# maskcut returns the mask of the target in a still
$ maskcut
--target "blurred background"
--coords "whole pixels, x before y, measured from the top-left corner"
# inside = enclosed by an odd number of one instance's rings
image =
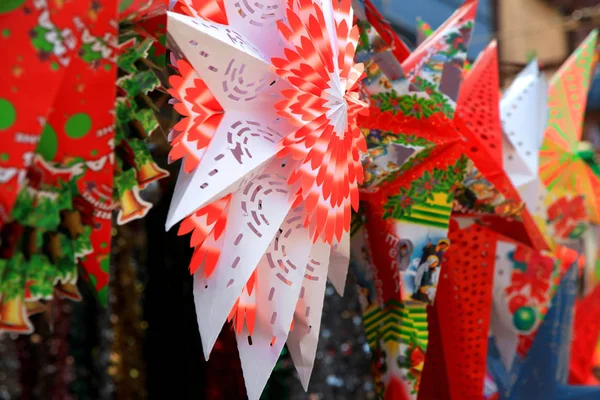
[[[190,399],[245,399],[245,392],[233,332],[226,325],[209,361],[204,361],[193,302],[192,281],[187,269],[191,253],[187,237],[178,237],[175,230],[164,232],[164,223],[179,164],[167,166],[168,145],[165,137],[155,133],[153,137],[153,151],[161,166],[171,171],[171,177],[143,192],[144,197],[156,204],[146,218],[114,229],[109,305],[106,309],[99,306],[87,284],[80,280],[79,287],[84,301],[77,303],[56,300],[45,314],[31,317],[37,329],[33,335],[20,337],[0,336],[0,399],[157,399],[167,398]],[[479,0],[479,9],[469,57],[471,62],[490,40],[497,37],[500,54],[500,68],[503,86],[531,59],[537,57],[543,70],[550,76],[593,28],[600,26],[600,0]],[[262,399],[373,399],[375,395],[370,373],[370,354],[365,339],[353,277],[349,275],[345,296],[340,298],[330,286],[327,291],[317,360],[307,394],[301,387],[285,349]],[[458,0],[372,0],[411,48],[415,43],[418,16],[435,30],[462,2]],[[597,68],[589,99],[584,138],[595,147],[597,157],[600,150],[600,69]]]

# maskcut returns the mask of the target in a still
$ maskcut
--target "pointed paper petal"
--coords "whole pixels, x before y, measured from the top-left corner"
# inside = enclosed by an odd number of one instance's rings
[[[534,342],[522,367],[510,395],[509,399],[544,398],[555,398],[555,392],[558,387],[567,383],[573,318],[573,309],[577,288],[577,280],[578,270],[575,263],[563,278],[553,299],[549,310],[536,335]]]
[[[236,190],[246,175],[258,169],[275,156],[277,149],[277,144],[290,128],[284,121],[277,121],[276,115],[265,110],[260,116],[254,113],[226,113],[211,143],[202,156],[204,161],[192,172],[186,173],[183,167],[179,174],[170,207],[166,225],[168,230],[180,220],[197,209]]]
[[[457,101],[462,79],[462,67],[467,55],[468,47],[472,33],[478,2],[474,1],[467,1],[441,26],[416,49],[409,56],[402,64],[407,77],[419,91],[425,91],[424,84],[431,85],[452,100]],[[455,53],[451,56],[443,51],[444,46],[449,46],[456,49]]]
[[[293,162],[289,163],[287,167],[282,167],[281,160],[276,160],[270,164],[257,176],[232,195],[226,229],[222,236],[223,244],[219,261],[209,278],[205,278],[202,269],[194,275],[194,298],[205,357],[209,355],[223,324],[234,304],[275,234],[291,205],[293,192],[285,183]]]
[[[231,27],[227,27],[207,21],[193,18],[179,14],[168,13],[168,32],[175,44],[202,79],[223,108],[227,111],[233,110],[246,111],[259,111],[272,109],[282,90],[288,88],[287,83],[279,79],[272,69],[270,63],[239,34]]]
[[[330,246],[322,242],[317,242],[312,247],[294,315],[294,328],[288,335],[287,346],[305,391],[307,390],[314,363],[319,335],[328,268],[330,261]]]
[[[500,103],[502,125],[507,138],[514,148],[517,154],[526,165],[531,174],[538,175],[539,153],[547,120],[547,112],[548,84],[540,72],[536,61],[531,61],[524,70],[519,73],[511,85],[505,92]],[[506,163],[508,155],[505,155],[505,164],[507,171],[511,174],[510,163]]]
[[[251,338],[246,330],[236,337],[249,400],[258,400],[287,339],[310,253],[312,245],[307,229],[303,225],[302,215],[304,210],[300,207],[289,212],[281,224],[279,231],[269,246],[257,267],[256,288],[256,324]]]
[[[345,286],[350,259],[350,233],[345,232],[340,243],[334,244],[331,248],[331,257],[329,261],[329,268],[327,274],[328,278],[339,295],[343,296],[344,292]]]
[[[244,1],[234,0],[224,0],[228,21],[230,26],[235,28],[235,32],[232,30],[228,33],[238,41],[243,41],[247,43],[252,43],[260,52],[267,59],[271,57],[280,56],[283,51],[283,43],[278,32],[276,22],[285,17],[285,12],[284,1],[278,0]]]

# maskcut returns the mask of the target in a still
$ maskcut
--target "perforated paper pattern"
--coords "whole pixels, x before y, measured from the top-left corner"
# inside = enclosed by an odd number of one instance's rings
[[[202,267],[194,274],[194,296],[197,314],[213,322],[198,324],[203,339],[204,352],[208,355],[220,331],[222,325],[252,273],[271,243],[276,234],[285,232],[285,228],[279,229],[291,206],[291,196],[295,190],[291,187],[285,184],[294,163],[285,159],[271,161],[254,179],[249,180],[241,189],[232,195],[225,231],[218,246],[221,252],[218,262],[210,276],[207,278]],[[277,260],[273,254],[272,259]]]
[[[285,3],[280,0],[225,0],[225,6],[230,25],[235,26],[240,34],[256,45],[265,57],[280,56],[282,48],[280,36],[277,30],[276,22],[285,18],[285,7],[281,6]],[[265,41],[264,38],[270,38]]]
[[[457,126],[466,139],[466,149],[476,168],[507,200],[494,208],[495,216],[487,216],[482,217],[486,226],[498,232],[539,249],[547,248],[544,238],[535,224],[531,215],[524,207],[521,196],[503,169],[503,143],[502,130],[499,113],[499,94],[497,89],[499,82],[497,48],[495,43],[491,43],[482,53],[465,80],[457,106],[457,116],[455,120]],[[506,216],[515,216],[507,219]]]
[[[441,275],[435,306],[435,313],[437,317],[437,324],[430,327],[430,335],[438,335],[431,330],[440,329],[446,370],[448,377],[450,394],[449,399],[480,399],[483,392],[487,346],[487,338],[492,300],[493,270],[495,258],[495,233],[475,224],[461,230],[453,222],[449,234],[452,245],[444,257],[444,269]],[[427,357],[431,356],[433,340],[430,340]],[[436,369],[434,376],[440,376],[444,371]],[[439,368],[437,363],[432,367]]]
[[[497,47],[495,41],[481,53],[480,57],[476,62],[477,68],[473,68],[469,73],[469,78],[464,81],[457,107],[459,111],[458,117],[463,119],[478,140],[481,147],[486,150],[497,165],[502,165],[502,133],[499,116],[499,94],[498,89],[499,85]],[[474,142],[468,149],[471,153],[479,150]]]
[[[310,264],[309,256],[312,244],[308,231],[303,225],[303,208],[299,207],[290,211],[281,223],[279,230],[269,245],[257,266],[256,289],[256,322],[252,336],[246,329],[236,336],[243,371],[246,381],[256,383],[247,387],[249,399],[258,399],[287,339],[296,305],[303,285],[306,269]]]
[[[516,78],[504,94],[500,104],[502,122],[508,145],[503,150],[510,153],[505,155],[504,161],[508,166],[507,170],[510,171],[511,164],[517,163],[516,157],[520,163],[525,163],[526,170],[519,164],[514,166],[514,172],[522,174],[527,173],[537,175],[538,171],[539,151],[543,137],[545,126],[547,122],[547,99],[548,85],[540,72],[536,61],[532,61]]]
[[[325,291],[330,253],[331,248],[327,243],[318,242],[313,245],[306,268],[294,314],[294,328],[290,331],[287,342],[287,346],[303,386],[307,389],[314,362],[318,342]]]

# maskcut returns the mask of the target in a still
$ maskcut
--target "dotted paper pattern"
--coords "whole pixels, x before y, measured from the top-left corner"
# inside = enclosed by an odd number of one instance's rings
[[[467,148],[470,155],[477,153],[484,149],[498,166],[502,166],[502,133],[499,114],[499,93],[498,62],[496,45],[493,43],[484,50],[464,82],[459,99],[457,108],[459,112],[458,116],[463,120],[472,133]]]
[[[495,259],[495,248],[496,234],[486,228],[476,225],[472,225],[462,230],[458,228],[458,224],[452,222],[449,237],[452,244],[445,256],[434,308],[438,323],[430,324],[430,345],[427,352],[426,369],[434,369],[432,376],[436,379],[446,373],[449,384],[449,392],[441,396],[431,397],[419,397],[419,399],[438,399],[442,398],[463,399],[482,399],[487,350],[487,333],[489,329],[490,313],[492,302],[493,270]],[[442,340],[443,355],[434,353],[440,349],[433,345],[436,337]],[[437,383],[433,381],[427,383],[423,381],[423,388]],[[441,363],[432,360],[445,359],[445,366]]]
[[[540,82],[540,78],[531,80],[522,90],[522,92],[509,103],[502,101],[502,125],[505,131],[510,145],[504,147],[505,154],[504,161],[508,163],[522,161],[534,167],[533,173],[538,164],[537,160],[539,151],[540,141],[539,135],[542,132],[534,131],[539,125],[536,124],[540,112],[539,107],[535,106],[539,104],[540,92],[543,88]],[[522,168],[520,163],[517,168]],[[522,160],[515,160],[520,157]]]

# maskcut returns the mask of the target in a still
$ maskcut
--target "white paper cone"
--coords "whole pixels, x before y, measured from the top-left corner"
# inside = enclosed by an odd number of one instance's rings
[[[225,111],[256,111],[260,113],[264,110],[272,109],[275,101],[281,98],[281,90],[289,88],[289,84],[278,78],[268,60],[254,48],[238,33],[233,28],[198,19],[194,19],[180,14],[168,13],[168,33],[183,54],[203,80]]]
[[[202,338],[204,353],[207,358],[229,313],[247,281],[278,231],[279,227],[290,209],[295,190],[286,183],[294,163],[286,159],[275,159],[260,174],[232,196],[226,229],[223,235],[223,245],[219,260],[212,275],[207,279],[196,273],[194,285],[194,296],[199,328]]]
[[[329,261],[329,268],[327,274],[328,278],[339,295],[343,296],[345,288],[345,286],[350,259],[350,233],[345,232],[340,243],[336,244],[331,247],[331,257]]]
[[[322,242],[318,242],[313,245],[300,292],[294,315],[294,328],[288,335],[287,346],[299,376],[304,389],[307,390],[314,363],[319,336],[321,320],[330,256],[330,246]]]
[[[516,246],[505,242],[497,242],[496,249],[496,255],[493,295],[492,296],[493,302],[490,326],[491,331],[495,339],[502,361],[509,370],[515,357],[518,340],[518,332],[512,326],[512,318],[509,311],[504,291],[510,284],[513,265],[511,261],[508,257],[509,253],[515,250]]]
[[[245,328],[237,337],[238,348],[249,400],[258,400],[286,342],[301,288],[312,245],[308,231],[303,226],[302,206],[291,211],[281,225],[279,232],[260,261],[257,271],[256,284],[256,320],[252,337]]]
[[[258,169],[275,157],[277,150],[277,144],[292,128],[287,122],[279,120],[272,107],[261,114],[253,113],[226,113],[215,135],[208,148],[203,155],[203,159],[199,166],[190,173],[185,173],[183,166],[180,171],[168,214],[166,226],[168,230],[178,222],[194,211],[238,189],[248,174]]]
[[[531,61],[525,69],[518,74],[514,81],[504,94],[500,104],[501,114],[500,112],[504,132],[518,154],[527,166],[531,174],[538,175],[539,152],[547,120],[547,95],[548,87],[547,83],[539,71],[537,61]]]

